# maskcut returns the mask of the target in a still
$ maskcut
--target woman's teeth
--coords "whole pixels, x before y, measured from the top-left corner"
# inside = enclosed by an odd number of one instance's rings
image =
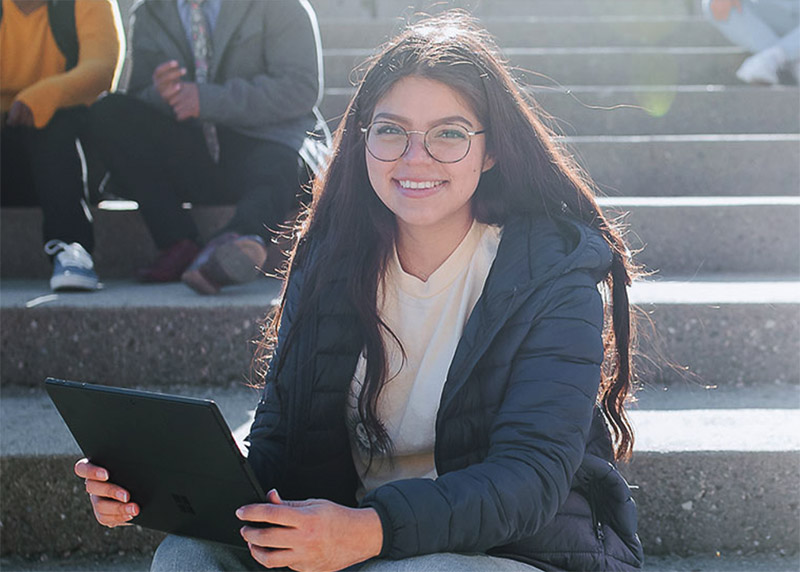
[[[398,180],[399,185],[403,188],[408,189],[427,189],[435,187],[441,184],[444,181],[420,181]]]

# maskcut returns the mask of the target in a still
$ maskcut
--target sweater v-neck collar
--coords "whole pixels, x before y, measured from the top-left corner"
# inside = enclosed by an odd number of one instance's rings
[[[390,279],[394,281],[404,293],[417,298],[429,298],[438,294],[447,289],[468,266],[486,227],[474,220],[472,226],[456,248],[440,266],[424,281],[403,270],[395,245],[391,262],[391,275]]]

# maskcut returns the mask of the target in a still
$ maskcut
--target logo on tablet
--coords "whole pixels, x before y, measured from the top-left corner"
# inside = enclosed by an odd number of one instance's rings
[[[181,512],[194,515],[195,513],[188,498],[185,496],[173,493],[172,497],[176,505]]]

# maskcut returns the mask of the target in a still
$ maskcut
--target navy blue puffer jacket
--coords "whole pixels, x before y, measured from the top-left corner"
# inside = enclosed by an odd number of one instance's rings
[[[611,253],[601,236],[583,225],[568,219],[514,218],[505,224],[498,252],[484,288],[460,339],[442,394],[436,425],[435,458],[438,479],[401,479],[370,492],[360,504],[377,510],[385,532],[382,557],[394,559],[435,552],[487,552],[521,560],[549,570],[631,569],[641,567],[641,547],[636,536],[636,515],[629,489],[612,464],[607,428],[595,405],[603,356],[603,305],[597,286],[610,267]],[[286,351],[286,338],[298,308],[304,269],[299,264],[291,274],[277,346],[249,438],[251,464],[263,485],[277,488],[285,498],[325,498],[354,507],[358,478],[353,467],[345,421],[345,403],[362,345],[355,313],[346,295],[343,280],[332,279],[310,325],[295,333]]]

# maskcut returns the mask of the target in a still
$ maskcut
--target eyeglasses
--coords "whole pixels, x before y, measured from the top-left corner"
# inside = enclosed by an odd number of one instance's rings
[[[390,122],[378,121],[360,129],[365,135],[366,146],[369,153],[376,159],[383,162],[391,162],[400,159],[408,150],[410,143],[409,135],[414,134],[419,134],[423,135],[424,146],[430,156],[435,160],[441,163],[453,163],[458,162],[465,158],[469,152],[473,136],[485,133],[485,130],[477,131],[470,131],[459,124],[444,124],[435,126],[425,131],[416,131],[406,130],[401,126]]]

